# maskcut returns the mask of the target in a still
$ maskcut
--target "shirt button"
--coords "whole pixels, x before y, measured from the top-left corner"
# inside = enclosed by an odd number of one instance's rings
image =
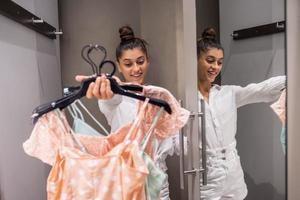
[[[226,150],[224,149],[220,152],[222,153],[226,153]]]

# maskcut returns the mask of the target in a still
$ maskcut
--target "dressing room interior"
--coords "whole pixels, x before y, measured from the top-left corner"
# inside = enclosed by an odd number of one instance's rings
[[[1,110],[0,115],[0,200],[157,200],[244,200],[300,200],[299,179],[300,149],[298,145],[300,124],[297,119],[300,112],[299,104],[300,92],[298,84],[300,40],[300,0],[294,0],[145,0],[1,0],[0,5]]]

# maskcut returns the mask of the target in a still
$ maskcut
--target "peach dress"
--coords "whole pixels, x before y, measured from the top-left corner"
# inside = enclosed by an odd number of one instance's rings
[[[52,166],[47,182],[48,199],[51,200],[124,200],[141,200],[145,199],[145,181],[149,172],[142,156],[140,148],[140,144],[151,124],[153,118],[159,109],[149,104],[145,101],[140,107],[138,115],[134,122],[122,127],[115,132],[106,137],[73,134],[64,114],[59,110],[52,111],[40,117],[34,128],[30,137],[23,145],[25,152],[30,155],[36,157]],[[170,115],[164,112],[158,122],[153,134],[161,138],[165,138],[174,133],[174,129],[178,130],[185,124],[189,116],[189,112],[179,106],[174,97],[165,91],[158,91],[155,87],[156,95],[162,92],[165,93],[159,96],[170,104],[173,113]],[[145,152],[151,156],[152,152],[151,141],[146,148]]]

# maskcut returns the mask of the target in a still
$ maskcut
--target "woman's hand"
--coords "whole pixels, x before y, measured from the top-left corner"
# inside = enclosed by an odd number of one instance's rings
[[[86,96],[88,99],[92,99],[94,97],[98,99],[111,99],[114,95],[114,94],[111,89],[110,81],[104,75],[97,77],[95,82],[90,83],[89,87],[87,91]],[[88,76],[77,75],[76,78],[75,76],[76,81],[81,82],[89,78]],[[113,78],[115,78],[119,83],[121,82],[120,79],[114,76]]]

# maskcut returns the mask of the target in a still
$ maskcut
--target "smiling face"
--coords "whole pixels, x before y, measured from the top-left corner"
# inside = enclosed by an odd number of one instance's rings
[[[198,79],[200,83],[207,82],[211,83],[210,84],[214,82],[217,76],[220,72],[222,68],[224,54],[222,49],[212,48],[205,52],[201,52],[200,56],[198,60]]]
[[[144,84],[145,75],[146,75],[148,69],[149,63],[147,56],[143,52],[140,48],[134,48],[132,49],[124,50],[121,56],[118,60],[118,66],[119,70],[123,75],[125,79],[126,82],[129,82],[137,84]]]

